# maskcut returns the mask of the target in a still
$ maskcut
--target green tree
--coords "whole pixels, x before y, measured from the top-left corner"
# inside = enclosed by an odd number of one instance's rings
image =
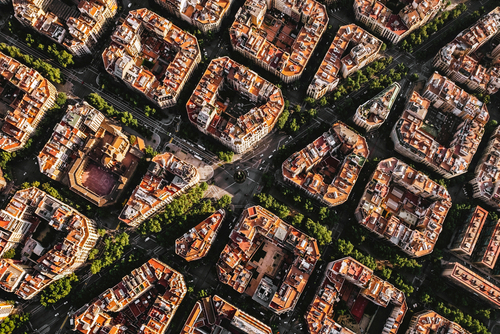
[[[290,114],[288,110],[284,110],[281,114],[279,118],[278,117],[277,125],[277,129],[281,131],[282,130],[283,130],[288,120]]]
[[[298,213],[294,215],[292,219],[292,225],[296,227],[300,227],[301,224],[304,218],[304,215],[300,214],[302,213]]]
[[[40,296],[40,304],[46,307],[51,304],[53,304],[66,297],[71,291],[73,282],[78,282],[78,277],[73,273],[70,275],[68,275],[52,283],[46,288],[42,292]]]
[[[232,197],[226,194],[225,193],[217,202],[217,207],[225,209],[229,207],[229,206],[232,202]]]
[[[12,248],[10,249],[3,254],[2,258],[6,259],[10,259],[14,258],[14,257],[16,253],[16,252],[15,248]]]

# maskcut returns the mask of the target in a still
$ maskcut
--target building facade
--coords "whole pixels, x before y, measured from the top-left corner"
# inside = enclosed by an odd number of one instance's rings
[[[230,11],[230,8],[234,0],[155,0],[155,2],[173,14],[198,28],[202,33],[215,32],[219,31],[223,20],[227,16]]]
[[[149,218],[199,182],[200,178],[198,171],[194,166],[181,160],[171,153],[164,153],[154,157],[150,165],[146,174],[139,185],[137,186],[120,214],[119,219],[132,227],[137,227],[145,220]]]
[[[442,71],[453,80],[459,83],[467,85],[469,89],[486,94],[495,94],[500,88],[500,63],[493,61],[489,67],[482,66],[476,57],[474,57],[476,51],[486,43],[499,34],[500,30],[500,7],[498,7],[482,17],[472,26],[459,33],[455,39],[440,49],[433,60],[433,66]],[[499,51],[494,50],[494,53]]]
[[[295,153],[283,162],[282,169],[283,178],[285,182],[299,189],[322,204],[332,207],[345,203],[349,197],[351,191],[355,184],[369,153],[368,145],[365,138],[360,135],[343,123],[338,122],[333,125],[331,129],[301,151]]]
[[[350,75],[359,70],[376,59],[383,43],[365,30],[354,24],[343,26],[340,27],[313,79],[307,89],[307,94],[314,99],[319,99],[327,93],[333,91],[337,86],[341,77],[345,78]],[[345,56],[342,55],[348,50]]]
[[[142,95],[161,108],[168,108],[173,106],[177,103],[180,93],[201,60],[201,53],[196,37],[171,23],[171,22],[146,8],[130,11],[122,24],[117,26],[111,37],[112,43],[101,53],[106,71],[118,81],[123,83],[130,89]]]
[[[448,191],[425,175],[399,160],[395,158],[389,158],[380,162],[367,185],[355,212],[358,223],[379,237],[398,247],[411,257],[415,258],[430,254],[434,247],[442,230],[444,220],[452,204]]]
[[[46,111],[54,106],[57,96],[57,91],[54,85],[33,69],[27,67],[16,60],[0,52],[0,69],[1,81],[0,86],[2,91],[7,92],[13,89],[17,91],[17,94],[8,94],[2,97],[2,105],[7,111],[0,133],[0,149],[9,152],[13,152],[22,149],[36,130],[38,125],[45,115]]]
[[[325,6],[314,0],[246,0],[242,7],[238,10],[235,20],[230,29],[230,39],[233,50],[237,51],[263,68],[279,77],[283,82],[288,83],[298,80],[302,75],[304,70],[316,47],[328,25],[328,16]],[[290,20],[284,21],[283,16],[276,13],[281,13],[287,16]],[[300,29],[296,36],[292,32],[298,29]]]
[[[248,151],[273,130],[284,108],[284,99],[281,91],[278,87],[261,77],[257,73],[227,57],[223,57],[212,60],[186,105],[189,120],[203,133],[214,138],[235,152],[240,154]],[[241,115],[241,109],[233,112],[233,107],[229,107],[229,99],[222,100],[220,93],[226,89],[233,90],[247,98],[255,104],[262,104]]]
[[[399,84],[395,82],[374,97],[358,107],[353,117],[354,124],[364,128],[368,132],[378,129],[383,124],[387,118],[394,103],[395,102],[401,88]]]
[[[396,44],[406,38],[410,33],[419,28],[434,18],[441,8],[441,1],[437,0],[428,0],[418,1],[414,0],[407,4],[398,14],[395,14],[381,2],[377,0],[355,0],[353,6],[356,19],[365,25],[376,34],[390,41],[391,43]]]

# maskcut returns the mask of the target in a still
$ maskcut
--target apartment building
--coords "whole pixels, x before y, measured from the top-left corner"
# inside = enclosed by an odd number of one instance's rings
[[[495,208],[500,208],[500,192],[499,188],[500,184],[499,170],[500,166],[500,127],[497,127],[491,137],[487,147],[475,169],[475,177],[470,182],[473,188],[473,197],[478,198],[487,204]]]
[[[451,198],[447,190],[432,180],[424,174],[395,158],[390,158],[380,162],[366,186],[362,197],[355,211],[355,215],[359,223],[379,237],[398,247],[411,257],[417,258],[431,253],[442,230],[443,223],[451,206]]]
[[[366,139],[342,122],[337,122],[326,132],[320,137],[300,151],[295,153],[282,163],[282,174],[285,182],[303,191],[309,196],[326,206],[333,207],[346,202],[369,154],[369,150]]]
[[[206,34],[210,31],[215,32],[219,31],[223,20],[227,16],[230,11],[230,8],[234,0],[155,0],[156,3],[166,9],[172,14],[197,27],[202,32]]]
[[[364,128],[368,132],[378,129],[386,120],[397,97],[401,89],[400,85],[396,81],[374,97],[358,107],[353,117],[354,124]]]
[[[0,103],[6,114],[0,133],[0,149],[9,152],[13,152],[22,149],[30,138],[34,133],[38,125],[44,116],[46,111],[54,106],[57,96],[57,92],[55,86],[33,69],[27,67],[16,60],[0,52],[0,77],[1,101]]]
[[[488,211],[478,206],[470,211],[471,212],[465,220],[465,221],[457,230],[455,237],[451,246],[450,250],[463,255],[467,257],[471,256],[475,248],[482,230],[488,218]]]
[[[200,49],[196,37],[174,25],[170,21],[143,7],[142,9],[130,11],[122,24],[118,25],[111,37],[112,42],[102,53],[105,70],[118,81],[122,82],[130,89],[142,95],[161,108],[167,108],[175,105],[184,86],[201,60]]]
[[[476,51],[500,32],[500,6],[496,8],[482,17],[472,26],[460,32],[454,40],[443,47],[439,51],[433,59],[433,66],[441,70],[454,81],[467,85],[468,88],[486,94],[495,94],[500,88],[500,64],[494,62],[490,63],[488,68],[478,63],[481,56],[476,57]]]
[[[353,6],[356,19],[367,26],[370,30],[394,44],[398,43],[408,36],[410,33],[419,28],[434,18],[441,8],[441,1],[437,0],[414,0],[408,3],[398,14],[394,14],[391,10],[381,2],[376,0],[355,0]]]
[[[10,302],[0,299],[0,321],[2,321],[11,314],[14,309],[14,307],[13,302]]]
[[[130,275],[126,275],[118,284],[102,293],[92,304],[83,306],[72,315],[74,321],[73,330],[85,334],[98,333],[124,333],[129,330],[139,334],[163,334],[167,329],[180,304],[184,298],[187,291],[183,275],[157,259],[153,258],[140,267],[133,270]],[[120,312],[117,316],[113,317],[115,312]]]
[[[33,187],[18,191],[7,205],[5,210],[0,211],[0,225],[2,253],[20,243],[24,242],[37,228],[41,224],[47,224],[54,229],[68,233],[64,239],[36,259],[33,269],[30,274],[26,273],[28,267],[11,260],[2,261],[0,265],[0,272],[2,276],[0,287],[7,291],[14,292],[23,299],[31,299],[49,284],[73,272],[85,263],[89,252],[96,245],[98,237],[95,221],[89,219],[71,207],[40,190]]]
[[[219,281],[230,286],[239,293],[245,293],[262,306],[277,314],[293,311],[320,256],[317,241],[283,221],[267,210],[259,206],[253,206],[244,210],[239,220],[230,234],[230,240],[222,252],[216,265]],[[276,286],[279,281],[280,286]]]
[[[191,261],[198,260],[206,256],[216,238],[225,216],[225,210],[220,209],[204,220],[199,224],[192,228],[180,238],[176,239],[175,248],[175,252],[189,262]]]
[[[500,251],[499,242],[500,244],[500,221],[489,220],[485,223],[473,253],[471,257],[471,262],[477,266],[483,268],[494,269],[497,262]]]
[[[298,80],[302,75],[307,64],[328,25],[328,16],[325,6],[314,0],[246,0],[242,7],[238,10],[235,20],[230,29],[230,37],[232,48],[251,60],[263,68],[279,77],[283,82],[288,83]]]
[[[307,89],[307,94],[314,99],[319,99],[327,93],[333,91],[337,86],[341,77],[345,78],[350,75],[359,70],[376,59],[383,42],[355,24],[345,25],[340,27],[325,56],[321,64]],[[349,52],[343,57],[345,51]]]
[[[422,95],[414,91],[406,105],[401,118],[397,121],[392,130],[391,135],[396,151],[413,160],[421,163],[448,179],[466,173],[470,163],[476,152],[484,133],[484,127],[490,118],[486,106],[474,96],[469,94],[457,86],[447,78],[435,72],[428,81]]]
[[[40,172],[53,179],[68,185],[71,190],[99,207],[114,205],[119,199],[121,194],[133,175],[140,160],[144,155],[145,144],[143,138],[137,137],[133,145],[130,142],[128,136],[116,122],[107,118],[100,112],[85,102],[74,105],[69,105],[60,123],[55,126],[51,137],[37,157]]]
[[[214,138],[237,153],[244,153],[248,151],[273,130],[284,108],[284,99],[281,91],[278,87],[261,77],[257,73],[227,57],[220,57],[212,60],[186,105],[189,121],[203,133]],[[220,94],[225,90],[233,90],[250,100],[252,105],[258,105],[246,112],[237,106],[230,105],[229,99],[223,99]]]
[[[445,318],[434,311],[430,310],[424,310],[417,313],[412,317],[409,327],[406,332],[406,334],[426,334],[437,333],[470,334],[469,332],[456,323]]]
[[[26,0],[13,0],[14,11],[14,15],[19,22],[25,26],[33,29],[64,47],[72,54],[76,56],[81,56],[91,54],[97,46],[99,39],[104,32],[106,26],[112,20],[116,13],[118,8],[116,0],[82,0],[78,2],[79,17],[72,16],[61,18],[51,10],[56,10],[62,13],[66,11],[71,13],[71,8],[65,4],[60,3],[60,6],[69,8],[54,8],[50,6],[50,1]]]
[[[181,160],[171,153],[164,153],[154,157],[148,169],[140,184],[135,189],[120,214],[119,219],[132,227],[137,227],[145,220],[149,218],[199,182],[200,177],[197,169],[192,165]]]
[[[183,327],[180,334],[200,334],[222,332],[228,332],[234,328],[240,333],[257,334],[272,334],[273,332],[271,328],[252,316],[244,312],[216,295],[201,299],[196,302]]]
[[[388,282],[383,280],[375,275],[372,270],[350,257],[346,257],[327,263],[322,282],[318,285],[316,294],[305,316],[309,334],[331,333],[348,334],[355,334],[350,330],[333,321],[336,305],[341,301],[356,300],[349,305],[351,314],[358,323],[363,319],[365,308],[369,302],[390,310],[389,317],[385,319],[376,319],[378,324],[384,324],[378,333],[385,334],[396,334],[408,309],[404,293]],[[370,328],[365,328],[361,331],[375,330]],[[374,323],[374,319],[370,319],[370,324]],[[389,313],[383,312],[386,316]]]
[[[451,262],[444,266],[443,274],[441,275],[455,285],[460,287],[469,292],[471,296],[475,296],[479,299],[488,303],[492,307],[498,309],[500,308],[500,288],[490,282],[466,267],[457,262]]]
[[[29,269],[29,266],[23,264],[19,261],[8,259],[0,259],[0,288],[6,291],[11,293],[15,292],[18,287],[24,279],[26,274]]]

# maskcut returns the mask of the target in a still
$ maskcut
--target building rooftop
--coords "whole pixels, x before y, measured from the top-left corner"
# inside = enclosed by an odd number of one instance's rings
[[[176,101],[181,90],[200,60],[200,51],[196,37],[174,25],[170,21],[143,7],[142,9],[130,11],[122,24],[118,25],[111,37],[112,41],[102,54],[105,69],[110,74],[122,81],[131,88],[141,93],[162,107],[171,106],[170,101]]]
[[[478,240],[484,225],[488,218],[488,211],[487,211],[479,206],[477,206],[471,213],[464,224],[460,228],[457,233],[450,250],[462,253],[468,256],[471,256]]]
[[[186,105],[189,120],[201,131],[214,137],[234,150],[243,152],[248,149],[273,129],[284,108],[284,99],[281,91],[278,87],[261,77],[257,73],[227,57],[220,57],[212,60]],[[227,108],[230,101],[222,99],[219,95],[226,85],[253,102],[262,104],[239,116],[228,112]]]
[[[265,0],[247,0],[237,13],[236,18],[230,29],[230,38],[233,48],[243,53],[258,63],[263,67],[283,77],[291,77],[295,80],[299,78],[312,55],[315,48],[328,24],[328,16],[325,6],[314,0],[279,0],[273,1],[273,7],[269,8]]]
[[[17,261],[9,259],[0,259],[0,288],[8,292],[14,292],[23,280],[26,274],[26,266],[22,265],[20,261]]]
[[[383,334],[394,334],[398,331],[407,310],[405,294],[388,282],[374,275],[372,270],[350,257],[346,257],[327,264],[324,278],[317,288],[317,292],[305,316],[308,327],[309,333],[313,334],[328,333],[350,334],[354,332],[336,323],[333,319],[335,307],[341,299],[345,301],[352,299],[360,300],[366,306],[365,302],[370,301],[385,308],[392,307],[391,312],[385,323]],[[364,313],[364,307],[359,307],[353,302],[350,312],[359,323]],[[352,290],[352,286],[358,287]]]
[[[144,141],[139,136],[133,146],[130,144],[127,134],[113,121],[107,118],[100,112],[85,102],[74,105],[69,105],[60,123],[55,126],[53,134],[38,156],[38,164],[41,172],[47,176],[55,180],[68,182],[71,189],[98,206],[104,206],[116,203],[121,193],[135,171],[139,161],[143,157]]]
[[[443,276],[447,278],[453,283],[465,289],[474,293],[475,295],[491,304],[494,308],[500,308],[500,288],[461,264],[457,262],[453,262],[444,266]]]
[[[89,0],[77,1],[79,12],[73,13],[72,8],[66,5],[60,8],[53,8],[56,6],[48,6],[46,2],[31,0],[14,0],[13,3],[15,16],[23,25],[28,26],[34,29],[38,32],[65,47],[72,53],[76,55],[90,54],[93,46],[97,43],[97,39],[101,34],[103,26],[107,19],[112,18],[117,10],[117,6],[116,1],[98,0]],[[61,18],[50,10],[55,10],[64,17]]]
[[[255,318],[242,311],[216,295],[215,296],[207,297],[197,301],[194,307],[184,325],[181,334],[202,334],[210,332],[212,333],[218,330],[223,332],[228,330],[227,325],[237,328],[239,333],[254,334],[272,334],[273,332],[271,328]]]
[[[25,66],[16,60],[0,52],[0,95],[7,115],[4,120],[0,132],[0,149],[10,152],[18,150],[22,148],[36,129],[46,110],[50,108],[54,105],[57,92],[52,84],[33,69]]]
[[[475,170],[474,189],[474,197],[478,197],[484,200],[490,205],[494,207],[500,207],[500,188],[499,190],[500,182],[500,127],[497,127],[491,137],[487,147],[484,152],[482,157]]]
[[[191,261],[200,259],[206,256],[216,238],[219,229],[225,216],[225,211],[222,208],[211,215],[199,224],[191,229],[180,238],[176,239],[175,250],[176,254],[182,257],[187,261]]]
[[[312,197],[329,206],[334,206],[342,204],[347,200],[354,185],[369,154],[369,149],[365,138],[360,135],[343,123],[338,122],[333,125],[331,129],[299,152],[295,153],[282,163],[282,173],[285,180],[300,188]]]
[[[343,76],[344,78],[360,68],[366,60],[371,58],[378,53],[383,43],[382,41],[355,24],[348,24],[350,25],[340,26],[338,31],[331,44],[311,83],[315,90],[321,90],[325,87],[339,80]]]
[[[202,25],[214,24],[221,21],[229,10],[232,2],[232,0],[199,0],[193,3],[189,2],[185,4],[178,0],[157,0],[158,3],[163,3],[163,5],[169,8],[174,8],[184,19],[188,18],[188,21],[195,22]]]
[[[486,223],[480,236],[477,242],[477,245],[471,258],[472,262],[482,267],[486,267],[490,269],[494,269],[495,265],[500,254],[500,221],[495,221],[493,220]]]
[[[365,126],[371,126],[380,124],[384,123],[387,118],[394,103],[395,102],[401,88],[399,84],[395,82],[374,97],[358,107],[356,111],[356,116],[361,119],[362,119]]]
[[[456,323],[445,318],[434,311],[430,310],[425,310],[415,314],[412,318],[409,329],[407,330],[406,334],[427,334],[436,333],[459,334],[471,334]]]
[[[484,127],[490,118],[486,105],[454,84],[451,80],[435,72],[424,89],[424,98],[415,91],[413,92],[400,119],[396,123],[393,130],[395,134],[393,140],[397,139],[397,143],[415,160],[420,161],[431,167],[438,173],[452,177],[466,172],[478,147],[484,133]],[[433,108],[429,110],[432,101]]]
[[[500,29],[500,7],[497,7],[490,12],[479,19],[475,24],[459,33],[455,39],[440,49],[436,57],[441,63],[448,67],[446,71],[455,72],[461,79],[457,81],[467,80],[471,80],[479,87],[490,94],[496,93],[500,87],[500,64],[493,64],[491,67],[487,68],[479,64],[479,59],[473,55],[479,48],[492,38],[497,35]]]
[[[420,257],[431,253],[442,229],[442,225],[451,206],[451,198],[447,190],[425,175],[399,160],[395,158],[390,158],[380,162],[367,185],[355,213],[358,223],[398,247],[411,256]]]
[[[73,316],[74,322],[73,330],[86,334],[95,333],[102,331],[108,333],[128,329],[140,334],[161,334],[165,332],[187,291],[183,276],[178,272],[153,257],[140,267],[132,271],[130,275],[125,276],[118,284],[102,293],[92,304],[83,307],[75,312]],[[162,286],[163,294],[156,291],[156,286]],[[133,321],[127,320],[127,316],[134,316]],[[118,312],[118,316],[112,316]],[[147,295],[148,298],[141,298]],[[152,291],[157,293],[150,294]]]
[[[16,262],[2,263],[3,279],[0,284],[3,289],[10,291],[16,289],[15,293],[23,299],[30,299],[51,283],[66,275],[70,274],[80,267],[86,260],[89,252],[96,244],[98,237],[95,222],[84,216],[73,208],[36,188],[32,187],[17,192],[1,213],[0,222],[3,242],[8,241],[12,233],[18,233],[26,236],[28,232],[32,233],[41,220],[47,221],[50,226],[59,231],[67,232],[66,237],[47,252],[37,259],[32,274],[24,276],[25,268]]]
[[[140,184],[136,187],[119,216],[120,220],[128,224],[133,224],[134,220],[142,216],[146,216],[151,212],[156,212],[160,206],[170,202],[176,197],[183,193],[189,188],[193,181],[199,180],[199,174],[196,168],[192,165],[181,160],[171,153],[164,153],[154,157],[148,169]]]
[[[267,210],[259,206],[253,206],[245,210],[230,235],[230,241],[224,249],[217,263],[217,269],[219,280],[241,293],[245,292],[262,305],[279,314],[293,310],[305,287],[315,265],[320,256],[316,240],[301,232],[283,221]],[[280,272],[282,279],[276,277]]]

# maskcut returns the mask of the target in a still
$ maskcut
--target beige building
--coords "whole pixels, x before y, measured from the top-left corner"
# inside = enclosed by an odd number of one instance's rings
[[[253,71],[227,57],[223,57],[212,60],[186,105],[189,120],[202,132],[216,139],[235,152],[240,154],[248,151],[273,130],[284,108],[284,100],[281,90],[275,85],[266,80]],[[252,102],[261,104],[242,115],[232,114],[228,99],[223,100],[220,95],[222,89],[230,89],[247,98]]]
[[[357,71],[376,59],[383,42],[355,24],[345,25],[340,27],[331,45],[307,90],[307,94],[314,99],[319,99],[327,93],[333,91],[337,86],[341,77],[345,78]],[[344,52],[349,49],[349,51],[344,57]]]
[[[495,94],[500,88],[500,64],[492,62],[490,68],[479,64],[475,52],[488,41],[497,36],[500,31],[500,7],[498,7],[482,17],[472,26],[459,33],[455,39],[440,49],[434,58],[432,65],[442,71],[453,80],[459,83],[467,85],[468,88],[486,94]],[[498,48],[492,52],[500,52]]]
[[[122,24],[117,27],[111,37],[112,42],[103,52],[102,57],[106,71],[118,81],[122,82],[132,90],[139,93],[161,108],[167,108],[175,105],[184,86],[201,60],[200,49],[196,37],[174,25],[170,21],[147,9],[143,8],[129,12]]]
[[[328,25],[328,16],[325,6],[314,0],[247,0],[238,11],[234,22],[230,29],[230,37],[232,48],[253,61],[258,65],[277,76],[286,83],[296,81],[301,77],[308,62]],[[283,20],[283,14],[287,16],[287,20]]]
[[[401,88],[399,84],[395,82],[374,97],[358,107],[353,117],[354,124],[364,128],[368,132],[379,128],[384,123],[388,116],[392,107],[395,102]]]
[[[0,321],[2,321],[11,314],[14,309],[14,305],[10,302],[8,302],[4,300],[0,300]]]
[[[69,17],[66,19],[61,19],[48,8],[51,1],[29,0],[13,0],[13,3],[15,16],[20,23],[35,30],[57,43],[63,46],[71,53],[76,56],[81,56],[90,54],[95,51],[99,39],[104,31],[107,24],[113,18],[117,11],[118,6],[116,0],[81,0],[78,4],[78,9],[81,14],[77,17]],[[70,8],[66,9],[61,10],[67,12]]]
[[[387,39],[394,44],[398,43],[408,36],[411,32],[419,28],[434,18],[441,8],[442,1],[438,0],[414,0],[409,3],[397,14],[392,13],[392,11],[381,2],[377,0],[355,0],[353,6],[356,19],[368,27],[371,31],[380,36]]]
[[[0,75],[3,80],[0,84],[0,90],[3,92],[16,91],[18,94],[1,94],[2,98],[0,103],[3,109],[6,110],[6,116],[0,131],[0,149],[9,152],[13,152],[22,149],[36,130],[38,125],[45,115],[46,111],[54,106],[57,95],[57,91],[53,84],[46,79],[33,69],[29,68],[12,58],[0,52]]]
[[[234,0],[155,0],[155,2],[166,9],[172,14],[195,26],[204,33],[211,31],[215,32],[220,30],[221,23],[230,11],[230,8]]]

